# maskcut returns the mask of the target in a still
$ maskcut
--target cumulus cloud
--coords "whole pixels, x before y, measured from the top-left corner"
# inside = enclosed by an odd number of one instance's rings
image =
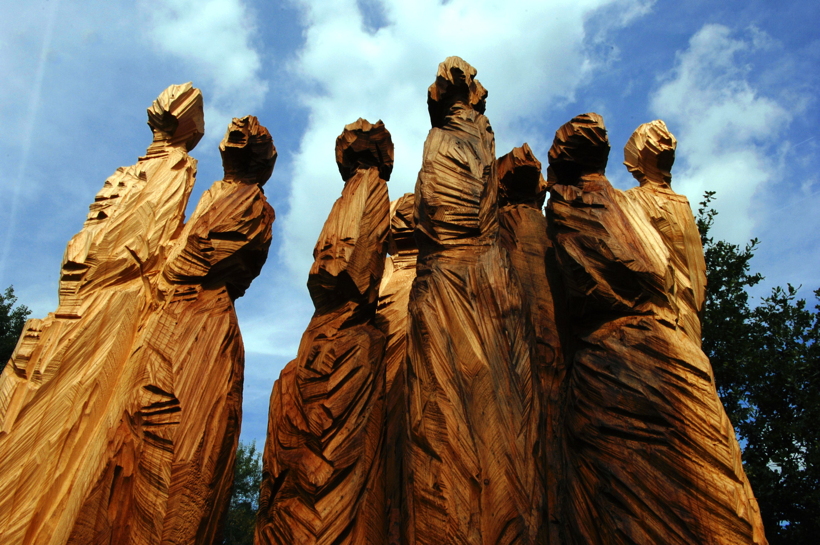
[[[394,0],[318,0],[304,3],[305,46],[290,68],[306,85],[300,99],[310,112],[309,125],[294,160],[290,209],[284,220],[283,255],[295,278],[302,279],[311,261],[310,251],[334,199],[340,194],[342,183],[334,163],[334,142],[344,125],[364,116],[371,121],[382,119],[392,134],[395,147],[395,169],[389,185],[392,199],[413,189],[420,162],[423,143],[430,126],[426,105],[426,88],[432,83],[438,63],[451,54],[460,56],[477,67],[479,80],[489,91],[487,114],[494,126],[499,154],[526,140],[537,150],[547,148],[541,128],[526,120],[530,115],[542,113],[549,104],[573,100],[575,90],[589,78],[596,62],[585,46],[586,24],[591,16],[603,7],[617,7],[621,16],[609,18],[609,26],[620,26],[647,10],[651,2],[622,0],[562,0],[553,2],[525,1],[513,6],[505,2],[491,2],[420,0],[413,2]]]
[[[717,207],[722,213],[716,226],[718,236],[740,243],[749,238],[755,225],[753,196],[763,185],[777,180],[781,167],[775,147],[792,118],[790,111],[775,99],[764,95],[749,81],[751,66],[746,61],[746,54],[771,46],[772,40],[760,30],[750,29],[738,36],[725,26],[710,24],[701,28],[690,40],[688,49],[678,53],[676,66],[662,78],[660,86],[651,98],[651,111],[667,121],[679,139],[678,158],[680,165],[675,173],[675,188],[689,197],[691,202],[699,202],[705,190],[717,191]]]
[[[206,138],[219,140],[231,117],[243,115],[261,106],[269,85],[261,76],[262,60],[253,43],[256,30],[252,23],[255,19],[241,0],[162,0],[142,3],[141,7],[149,22],[148,36],[160,51],[177,57],[189,67],[196,78],[195,85],[209,91],[205,104],[206,122],[209,128]]]

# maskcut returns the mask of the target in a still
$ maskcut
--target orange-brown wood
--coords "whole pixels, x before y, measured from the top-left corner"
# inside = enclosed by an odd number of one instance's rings
[[[97,195],[83,229],[69,242],[62,265],[59,308],[43,320],[30,320],[11,360],[0,379],[0,542],[11,544],[107,544],[212,543],[229,498],[241,412],[243,349],[232,301],[243,294],[266,260],[274,215],[260,188],[272,171],[275,153],[269,133],[252,118],[235,119],[221,145],[227,176],[204,194],[190,221],[183,225],[184,210],[194,182],[197,162],[188,155],[203,133],[202,97],[198,90],[187,84],[167,88],[148,110],[154,141],[136,165],[118,169]],[[248,162],[263,166],[250,176]]]
[[[419,248],[417,275],[410,293],[408,355],[409,438],[404,461],[407,492],[407,542],[420,544],[447,543],[499,544],[536,542],[542,529],[543,490],[536,456],[540,407],[531,370],[532,337],[521,287],[498,240],[497,180],[493,132],[482,110],[486,93],[475,78],[476,70],[457,56],[440,63],[436,80],[427,94],[433,128],[426,139],[415,195],[416,238]]]
[[[542,166],[526,143],[498,159],[500,244],[509,254],[511,266],[520,282],[528,309],[534,338],[530,341],[533,349],[532,372],[537,381],[538,393],[542,406],[541,438],[538,444],[539,468],[547,495],[547,504],[542,515],[542,527],[549,535],[549,543],[560,543],[556,516],[557,510],[558,486],[561,481],[559,440],[557,432],[559,400],[565,369],[559,333],[567,328],[558,326],[557,320],[564,318],[560,272],[556,264],[551,241],[548,237],[546,219],[542,210],[548,186],[542,174]]]
[[[757,507],[742,468],[738,444],[716,392],[711,368],[700,347],[699,313],[704,302],[704,261],[699,235],[686,199],[670,190],[675,141],[661,121],[640,126],[626,147],[626,164],[640,182],[640,187],[626,192],[615,190],[604,176],[609,146],[603,121],[596,113],[578,116],[558,130],[550,154],[551,193],[547,216],[569,293],[574,347],[566,352],[568,369],[563,410],[563,471],[565,482],[560,517],[566,544],[653,543],[766,543]]]
[[[381,122],[371,124],[361,119],[345,127],[336,144],[336,158],[346,185],[328,217],[314,251],[315,262],[309,274],[308,287],[316,309],[301,342],[297,358],[287,365],[273,389],[263,464],[263,481],[255,540],[256,544],[341,544],[386,543],[387,523],[385,489],[381,477],[385,414],[385,334],[376,327],[376,309],[386,256],[390,206],[386,183],[392,168],[393,148],[388,131]]]
[[[406,354],[407,350],[408,304],[413,281],[415,277],[418,252],[414,237],[414,194],[408,193],[391,203],[390,254],[385,261],[385,271],[379,291],[379,302],[376,320],[377,326],[386,334],[385,364],[385,398],[386,402],[385,441],[382,453],[382,473],[379,485],[386,489],[386,502],[385,509],[388,515],[388,541],[391,545],[401,543],[401,537],[407,530],[406,505],[403,486],[405,482],[402,460],[408,431],[406,386],[407,382]]]
[[[455,56],[441,63],[427,99],[431,122],[415,192],[389,203],[387,185],[393,166],[393,143],[382,121],[348,124],[336,142],[336,161],[345,185],[320,234],[307,284],[315,309],[296,356],[283,371],[272,392],[255,542],[262,544],[471,544],[766,544],[758,508],[740,462],[740,448],[716,392],[711,367],[699,344],[706,280],[703,250],[688,200],[671,188],[676,141],[661,120],[639,126],[624,149],[625,164],[640,185],[627,191],[614,190],[604,174],[610,148],[602,117],[585,113],[559,128],[549,154],[548,180],[527,143],[496,160],[493,130],[483,114],[487,95],[472,66]],[[197,169],[189,154],[204,132],[201,93],[189,84],[168,87],[147,111],[154,140],[137,164],[116,170],[96,197],[83,228],[69,243],[62,263],[58,309],[43,320],[30,320],[0,380],[0,544],[211,544],[217,537],[229,496],[241,415],[243,352],[233,301],[244,294],[266,260],[274,214],[261,189],[271,174],[277,156],[269,132],[252,116],[233,120],[220,146],[226,175],[204,194],[189,222],[182,221]],[[546,217],[540,210],[550,190]]]

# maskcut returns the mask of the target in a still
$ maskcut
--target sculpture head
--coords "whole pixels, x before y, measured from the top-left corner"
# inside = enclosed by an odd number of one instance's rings
[[[197,144],[204,134],[204,117],[202,93],[189,82],[181,85],[172,85],[163,91],[148,109],[148,123],[154,135],[154,144],[159,144],[175,147],[184,146],[186,151],[191,151]]]
[[[504,206],[510,204],[526,204],[540,209],[543,205],[548,187],[547,183],[541,172],[542,165],[535,157],[529,145],[525,142],[522,147],[517,147],[497,161],[497,170],[499,182],[499,206]]]
[[[549,155],[548,184],[558,183],[568,185],[576,185],[581,177],[593,174],[603,175],[607,164],[610,147],[604,122],[602,117],[595,113],[586,113],[575,117],[557,130]]]
[[[624,148],[624,164],[641,185],[650,184],[657,184],[669,188],[671,184],[671,169],[674,163],[677,142],[662,120],[657,120],[640,125],[634,132]]]
[[[477,73],[476,69],[459,57],[452,55],[439,64],[435,82],[428,89],[428,109],[433,127],[442,127],[453,106],[457,104],[464,108],[473,109],[479,113],[484,113],[486,104],[487,91],[475,77]]]
[[[343,131],[336,141],[336,161],[342,178],[346,182],[360,169],[378,168],[380,179],[389,180],[393,168],[394,150],[391,136],[381,120],[373,124],[360,117],[356,122],[346,125]]]
[[[393,255],[404,252],[417,251],[417,248],[414,236],[415,223],[414,218],[414,211],[415,195],[412,193],[407,193],[390,203],[390,222],[389,253]]]
[[[254,116],[246,116],[242,118],[234,118],[228,126],[226,133],[219,146],[226,181],[249,183],[263,186],[272,174],[277,157],[277,152],[270,134],[266,128],[258,123],[258,119]]]

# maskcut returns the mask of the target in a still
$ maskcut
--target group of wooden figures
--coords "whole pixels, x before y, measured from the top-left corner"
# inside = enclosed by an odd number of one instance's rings
[[[393,165],[393,143],[384,123],[361,120],[346,126],[336,142],[336,159],[344,184],[317,241],[307,286],[316,309],[294,358],[283,371],[272,392],[255,540],[256,544],[439,544],[456,545],[765,544],[758,506],[742,468],[738,443],[716,392],[711,365],[701,349],[700,319],[705,299],[705,265],[700,238],[688,201],[670,188],[676,141],[661,120],[639,126],[624,149],[625,165],[640,184],[629,191],[615,190],[604,175],[610,148],[602,117],[592,113],[577,116],[556,131],[546,175],[527,144],[496,159],[493,130],[483,113],[487,94],[467,62],[453,56],[441,63],[427,99],[431,121],[415,191],[390,202],[387,185]],[[277,158],[272,138],[253,116],[233,120],[220,146],[226,175],[204,193],[190,220],[183,214],[195,179],[196,161],[188,155],[204,133],[201,93],[189,84],[168,87],[148,110],[154,141],[135,165],[118,169],[98,192],[83,228],[69,243],[62,263],[59,308],[45,319],[30,320],[0,380],[0,542],[10,544],[215,544],[229,500],[240,424],[244,357],[233,301],[244,293],[267,259],[274,214],[262,191]]]

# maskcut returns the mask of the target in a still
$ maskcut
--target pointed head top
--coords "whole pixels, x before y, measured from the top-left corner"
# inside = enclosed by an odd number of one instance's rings
[[[433,127],[441,127],[454,104],[459,103],[464,107],[473,109],[480,113],[484,114],[486,103],[487,91],[476,78],[477,70],[458,56],[451,56],[439,64],[435,82],[428,89],[428,109]]]
[[[254,183],[262,186],[271,177],[277,157],[277,152],[270,134],[266,128],[260,124],[255,116],[246,116],[242,118],[234,118],[228,126],[226,133],[219,146],[220,152],[222,158],[225,180],[246,183]]]
[[[179,85],[172,85],[163,91],[148,109],[148,123],[154,134],[154,142],[162,142],[172,146],[184,145],[187,151],[192,150],[204,134],[204,122],[203,101],[201,91],[193,87],[191,82]]]
[[[544,202],[548,188],[547,183],[541,172],[542,166],[540,162],[534,155],[529,145],[525,143],[520,147],[515,148],[509,153],[497,160],[497,169],[499,184],[499,206],[504,206],[510,204],[526,204],[540,209]]]
[[[652,183],[670,187],[672,178],[671,169],[675,159],[675,151],[677,142],[662,120],[656,120],[651,122],[640,125],[634,132],[624,148],[624,164],[642,186],[648,183]]]
[[[604,173],[608,158],[610,147],[604,122],[602,117],[595,113],[586,113],[575,117],[557,130],[552,147],[549,152],[549,161],[550,167],[548,172],[551,183],[573,184],[577,178],[585,174]]]
[[[394,150],[391,135],[380,119],[374,125],[361,117],[353,123],[346,125],[343,131],[336,141],[336,160],[341,176],[345,182],[353,176],[357,170],[378,167],[380,179],[389,180],[393,168]]]

